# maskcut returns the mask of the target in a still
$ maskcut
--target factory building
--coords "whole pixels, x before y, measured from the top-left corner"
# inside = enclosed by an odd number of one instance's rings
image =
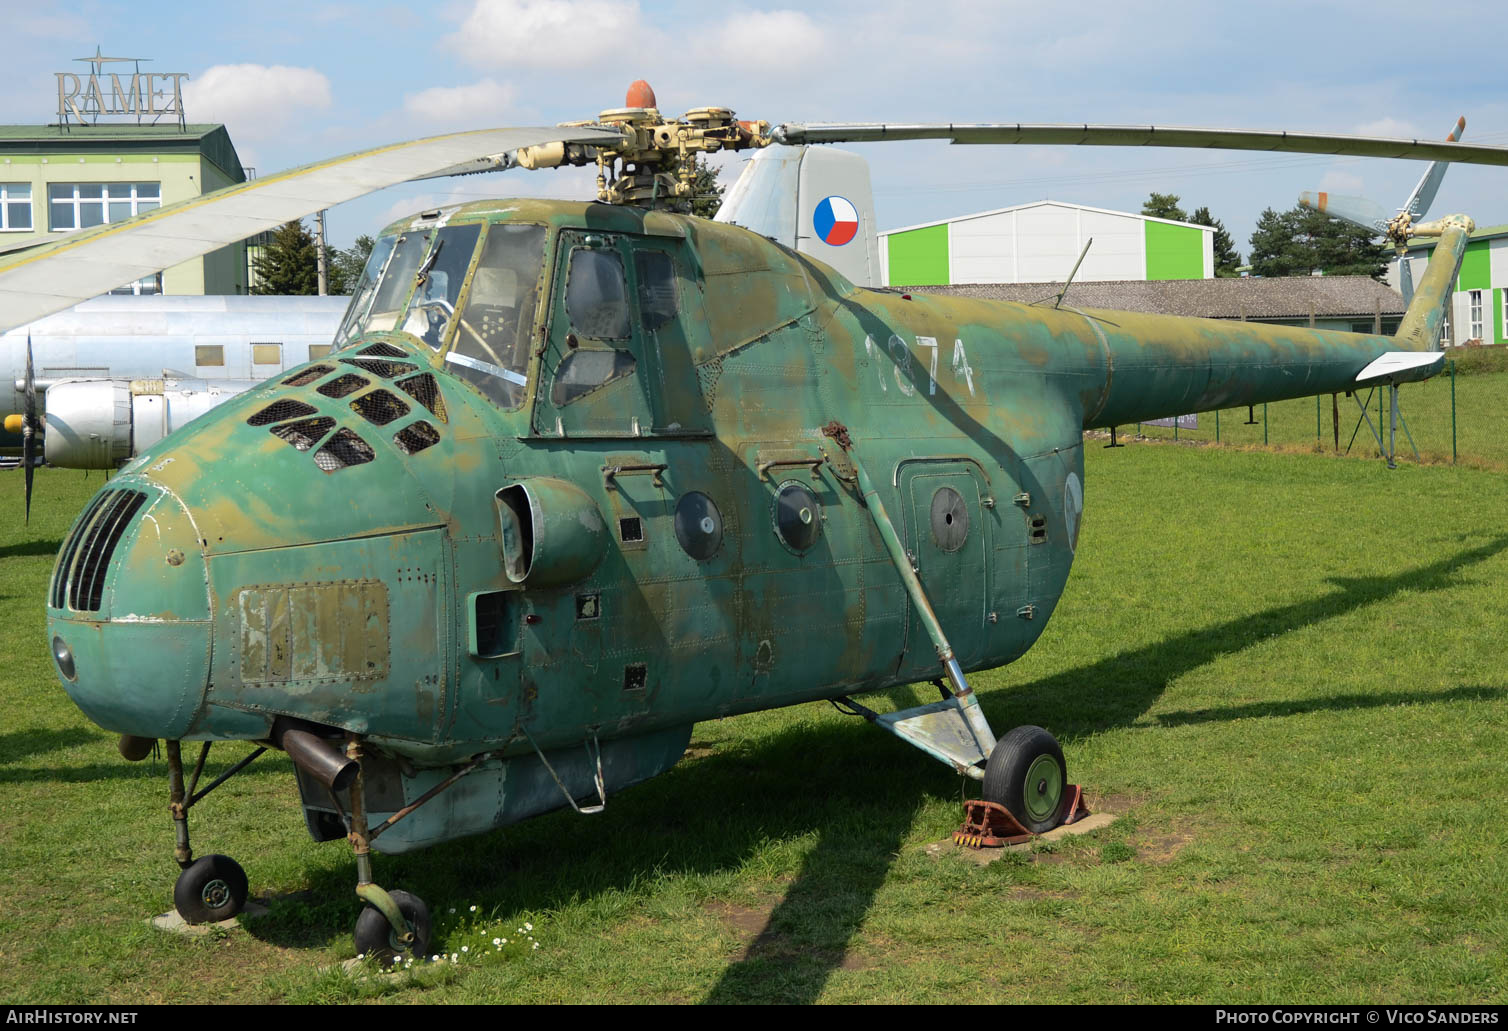
[[[1508,344],[1508,224],[1480,228],[1471,234],[1460,271],[1443,338],[1447,347],[1471,344]],[[1433,240],[1417,240],[1403,260],[1411,263],[1414,282],[1419,283],[1433,247]],[[1396,263],[1388,275],[1390,283],[1397,286],[1400,274]]]
[[[1065,280],[1089,240],[1093,241],[1076,276],[1076,281],[1147,281],[1209,279],[1214,278],[1213,228],[1146,216],[1047,200],[879,233],[882,280],[886,285],[918,285],[1035,283]]]
[[[61,120],[62,124],[0,126],[0,252],[54,239],[75,230],[111,223],[247,180],[247,175],[223,124],[140,124],[84,123]],[[246,243],[237,243],[175,266],[113,292],[145,294],[246,294],[249,280]]]

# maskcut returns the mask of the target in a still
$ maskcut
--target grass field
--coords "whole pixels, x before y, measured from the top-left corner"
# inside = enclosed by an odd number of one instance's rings
[[[1070,588],[1040,643],[1021,663],[973,678],[996,728],[1038,722],[1057,734],[1093,808],[1122,816],[1112,828],[987,866],[925,851],[958,824],[960,781],[937,762],[821,704],[698,725],[690,755],[667,775],[615,798],[601,818],[559,813],[495,834],[376,863],[378,881],[424,896],[438,914],[437,949],[459,957],[395,978],[351,978],[331,968],[349,955],[356,905],[349,848],[307,840],[286,759],[263,759],[192,813],[195,848],[238,856],[272,911],[234,933],[193,941],[149,929],[146,918],[169,908],[175,869],[163,762],[128,764],[63,695],[47,657],[41,600],[66,524],[100,479],[44,470],[30,528],[22,527],[19,474],[0,474],[0,712],[0,1002],[731,1002],[1508,1001],[1508,678],[1507,674],[1508,478],[1485,469],[1409,465],[1390,473],[1377,461],[1140,443],[1110,451],[1089,442],[1085,520]],[[212,773],[246,752],[226,745]]]

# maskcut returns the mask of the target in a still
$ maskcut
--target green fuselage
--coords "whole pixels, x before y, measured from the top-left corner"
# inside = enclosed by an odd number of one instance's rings
[[[937,658],[852,478],[856,460],[875,482],[964,670],[999,666],[1022,655],[1042,632],[1070,573],[1083,499],[1082,430],[1186,412],[1343,390],[1391,339],[1289,328],[905,295],[854,288],[829,269],[743,229],[693,218],[561,201],[475,204],[390,228],[381,258],[407,278],[376,287],[401,314],[381,326],[354,313],[334,353],[226,403],[134,461],[106,486],[65,543],[49,600],[49,636],[65,643],[75,668],[63,686],[101,727],[146,738],[264,738],[279,714],[366,736],[373,747],[423,770],[482,753],[519,756],[685,728],[702,719],[865,691],[937,675]],[[542,242],[535,286],[525,260],[489,273],[487,240],[506,231]],[[851,434],[851,456],[822,431],[836,420]],[[513,303],[478,303],[483,281]]]

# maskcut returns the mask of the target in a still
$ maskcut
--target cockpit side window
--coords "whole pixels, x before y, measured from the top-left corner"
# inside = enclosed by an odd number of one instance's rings
[[[336,346],[341,346],[361,333],[365,326],[374,297],[376,285],[393,252],[397,235],[381,237],[374,245],[361,275],[353,291],[352,299],[336,337]]]
[[[670,255],[661,251],[635,250],[634,257],[641,318],[645,330],[656,331],[676,317],[678,310],[676,271],[674,262]]]
[[[378,280],[369,312],[361,321],[357,332],[394,329],[411,291],[415,274],[429,247],[431,233],[423,231],[409,231],[398,236]]]
[[[446,338],[455,315],[455,308],[482,228],[478,224],[447,226],[439,230],[434,246],[417,269],[415,288],[401,327],[404,331],[423,340],[431,348],[438,351]]]
[[[524,400],[531,337],[544,254],[546,232],[543,226],[507,223],[490,224],[452,347],[445,359],[451,372],[471,383],[502,409],[516,409]]]
[[[622,261],[617,252],[577,247],[571,254],[566,293],[566,307],[572,327],[582,337],[593,339],[626,339],[630,332],[630,317],[626,280]]]

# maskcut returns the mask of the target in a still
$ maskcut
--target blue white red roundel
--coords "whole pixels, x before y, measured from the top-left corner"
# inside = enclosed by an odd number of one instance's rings
[[[850,242],[856,235],[859,227],[859,216],[856,208],[851,202],[840,196],[833,195],[825,198],[816,205],[813,216],[813,225],[819,239],[832,246],[841,246]]]

